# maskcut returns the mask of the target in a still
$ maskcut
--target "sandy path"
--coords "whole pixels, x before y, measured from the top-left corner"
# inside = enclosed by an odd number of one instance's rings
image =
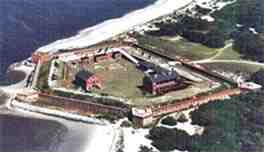
[[[239,60],[211,60],[209,61],[205,61],[195,62],[198,63],[202,63],[200,64],[207,63],[237,63],[248,64],[260,66],[264,66],[264,63],[255,62],[253,61]]]

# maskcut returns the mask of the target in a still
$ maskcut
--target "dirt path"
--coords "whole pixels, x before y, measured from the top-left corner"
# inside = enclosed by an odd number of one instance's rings
[[[260,66],[264,66],[264,63],[254,62],[255,61],[239,60],[220,60],[215,58],[219,57],[222,54],[224,50],[232,46],[233,44],[233,42],[231,41],[222,48],[218,49],[216,54],[213,56],[209,58],[201,60],[193,61],[190,63],[195,63],[196,65],[196,63],[200,64],[207,63],[217,63],[221,62],[226,63],[237,63],[248,64]]]
[[[255,62],[253,61],[239,60],[211,60],[207,61],[198,61],[195,63],[221,63],[219,62],[228,63],[237,63],[248,64],[260,66],[264,66],[264,63]]]
[[[231,42],[227,44],[222,48],[218,49],[217,48],[217,53],[213,56],[209,58],[201,60],[196,61],[192,61],[192,63],[206,63],[211,61],[215,59],[222,54],[224,50],[232,46],[234,44]]]
[[[227,43],[223,48],[217,50],[217,54],[216,54],[208,59],[213,60],[215,59],[222,54],[224,50],[232,46],[233,45],[231,41],[228,45]]]

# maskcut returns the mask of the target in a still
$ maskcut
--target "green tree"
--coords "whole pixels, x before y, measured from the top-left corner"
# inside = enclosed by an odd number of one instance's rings
[[[140,149],[139,152],[152,152],[154,150],[152,148],[144,145],[140,145]]]
[[[240,0],[238,1],[239,5],[239,13],[238,20],[239,18],[239,23],[245,25],[249,27],[254,27],[257,31],[262,32],[264,31],[264,1],[262,0]]]
[[[235,40],[233,48],[238,51],[242,54],[246,56],[246,58],[253,59],[251,60],[256,60],[262,62],[264,61],[264,37],[260,35],[256,35],[251,32],[247,30],[245,30],[239,34]]]
[[[250,80],[255,82],[263,86],[264,86],[264,70],[262,67],[260,70],[252,75]]]
[[[204,46],[205,45],[211,48],[220,48],[224,47],[225,43],[225,36],[223,32],[217,30],[213,30],[206,34],[204,42]]]
[[[173,126],[177,124],[176,118],[175,120],[173,117],[169,116],[165,118],[161,121],[161,123],[166,125]]]

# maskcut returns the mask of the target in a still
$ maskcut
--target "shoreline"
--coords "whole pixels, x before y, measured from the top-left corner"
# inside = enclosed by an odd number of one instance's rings
[[[89,124],[81,122],[70,120],[63,118],[46,115],[34,112],[29,112],[31,111],[12,109],[13,110],[7,109],[2,112],[1,115],[9,115],[28,119],[28,120],[32,119],[41,120],[46,120],[48,121],[57,122],[63,125],[67,128],[67,130],[61,140],[63,140],[58,143],[55,150],[52,151],[73,151],[75,152],[86,151],[85,148],[87,146],[89,147],[91,142],[93,139],[94,131],[101,127],[93,124]]]
[[[104,27],[107,25],[113,24],[114,22],[114,28],[119,23],[123,22],[121,19],[119,22],[116,21],[120,18],[112,19],[103,22],[96,25],[80,31],[76,35],[66,39],[58,40],[45,46],[39,48],[37,51],[42,51],[43,48],[49,52],[55,51],[59,49],[61,45],[66,48],[79,47],[83,45],[88,45],[87,39],[89,39],[89,37],[94,37],[97,39],[95,39],[91,41],[91,45],[95,44],[99,40],[100,40],[104,41],[100,38],[96,38],[98,36],[100,37],[101,32],[105,33],[104,32],[108,27],[108,25],[106,29]],[[112,146],[111,142],[113,142],[111,138],[115,138],[115,131],[113,130],[118,130],[113,127],[114,126],[107,125],[103,127],[100,127],[96,125],[87,124],[91,126],[95,126],[93,130],[90,131],[95,132],[90,135],[91,137],[91,141],[87,144],[85,144],[84,149],[86,151],[95,151],[95,149],[107,149],[108,146]],[[25,79],[24,79],[17,83],[5,88],[5,87],[0,86],[0,89],[2,89],[12,95],[16,93],[13,91],[19,91],[18,87],[19,88],[23,90],[23,88],[20,88],[25,86],[25,82],[29,75],[33,70],[34,69],[27,69],[22,63],[26,61],[27,59],[17,63],[19,64],[17,66],[14,62],[14,64],[10,65],[11,70],[19,68],[26,73]],[[143,26],[149,23],[153,20],[157,20],[159,18],[163,18],[163,16],[168,16],[165,14],[153,19],[148,21],[142,21],[145,23],[141,23],[141,26]],[[111,36],[107,35],[108,37],[103,36],[105,41],[107,39],[113,38],[115,33],[111,33]],[[136,10],[138,11],[131,12],[121,17],[121,18],[122,19],[129,15],[141,10]],[[131,29],[127,29],[127,31],[134,30],[140,25],[134,25]],[[97,144],[102,144],[107,147],[99,147],[95,145]],[[161,2],[161,3],[166,1],[168,0],[159,0],[156,2]],[[103,143],[102,140],[103,138],[105,142],[107,140],[105,139],[112,141]],[[35,113],[41,116],[47,116],[45,115],[41,114]],[[88,37],[82,38],[82,36],[85,36],[88,35]],[[168,14],[172,13],[179,9],[175,9],[174,11]],[[103,26],[103,30],[99,28]],[[124,33],[125,31],[122,32],[117,35]],[[64,46],[65,42],[68,45]],[[34,114],[33,112],[28,112],[29,114],[33,113]],[[59,119],[56,117],[59,120],[66,120],[64,119]],[[194,4],[192,0],[188,0],[190,1]],[[78,41],[81,41],[82,43],[78,43]],[[67,147],[67,144],[65,144],[65,147]],[[145,7],[144,9],[140,9],[142,10],[146,9]],[[74,44],[78,44],[78,45],[72,45]]]
[[[131,30],[135,30],[139,27],[149,23],[153,20],[156,20],[164,16],[167,16],[184,7],[187,7],[193,3],[193,0],[182,0],[178,1],[166,0],[157,0],[155,3],[142,9],[137,10],[129,13],[119,18],[110,19],[98,24],[79,31],[77,34],[71,37],[55,41],[47,45],[41,47],[37,49],[37,52],[56,52],[61,49],[65,49],[78,48],[86,47],[106,40],[114,37],[123,33]]]
[[[27,117],[39,119],[46,119],[59,122],[66,126],[69,129],[75,125],[73,124],[85,124],[85,125],[93,127],[93,129],[89,131],[93,134],[89,135],[89,137],[90,141],[83,145],[83,150],[86,151],[93,151],[102,150],[107,151],[115,149],[115,145],[113,141],[117,141],[118,132],[116,128],[112,126],[108,125],[104,126],[99,126],[94,124],[80,123],[78,122],[80,121],[73,121],[58,117],[38,113],[25,110],[18,110],[15,108],[10,108],[10,102],[9,102],[16,93],[17,92],[25,87],[26,81],[30,74],[34,69],[34,67],[25,66],[24,64],[29,58],[26,59],[12,64],[8,67],[7,73],[9,71],[18,71],[18,70],[24,73],[25,75],[24,79],[22,79],[14,84],[9,85],[5,86],[0,86],[1,90],[3,90],[6,94],[10,95],[10,98],[8,98],[6,104],[3,104],[4,107],[7,107],[8,110],[3,113],[6,114],[11,114],[17,115],[23,117]],[[70,147],[69,148],[69,143],[71,144],[71,142],[66,142],[65,142],[62,147],[60,144],[59,149],[61,151],[70,151],[67,149],[73,149],[74,146]],[[118,19],[111,19],[106,21],[105,21],[92,27],[90,30],[92,30],[98,31],[97,27],[116,20]],[[86,29],[82,30],[78,33],[82,35],[86,33]],[[95,145],[100,143],[105,146],[103,147],[98,147]],[[133,13],[133,12],[131,12],[120,18],[125,18],[129,15]],[[108,140],[110,140],[102,144],[102,139]],[[144,22],[140,24],[146,24],[146,21],[141,21]],[[111,35],[108,39],[115,36],[111,34]],[[82,135],[82,137],[86,137],[86,135]],[[137,11],[133,11],[136,12],[140,11],[139,10]],[[130,29],[125,29],[128,30],[132,30]],[[172,12],[168,13],[171,14]]]
[[[10,71],[9,71],[6,73],[5,74],[2,78],[0,82],[0,86],[8,86],[14,84],[15,84],[21,81],[26,77],[26,73],[24,71],[20,70],[12,70]]]

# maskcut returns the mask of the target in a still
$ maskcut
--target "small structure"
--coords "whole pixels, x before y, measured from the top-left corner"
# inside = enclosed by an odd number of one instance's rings
[[[43,63],[47,62],[50,58],[49,54],[45,52],[34,52],[31,57],[32,58],[32,62],[36,64],[39,63],[37,62]]]
[[[153,121],[152,112],[151,108],[139,108],[133,107],[132,110],[133,119],[132,119],[135,125],[139,127],[144,127],[149,125],[152,124]]]
[[[15,98],[17,100],[22,101],[35,102],[39,97],[38,92],[34,91],[32,91],[25,89],[27,90],[23,90],[23,92],[21,92],[17,93],[17,94]]]
[[[102,86],[101,80],[93,73],[88,71],[82,70],[80,71],[76,74],[75,79],[76,84],[80,85],[82,88],[88,91],[89,90],[93,87],[101,88]]]
[[[163,94],[167,92],[182,88],[186,86],[186,85],[177,73],[174,71],[165,70],[165,69],[158,67],[155,68],[150,70],[149,73],[146,74],[143,80],[143,83],[144,89],[155,95]]]
[[[111,52],[107,52],[109,53],[98,54],[94,56],[94,60],[96,63],[107,60],[112,59],[120,59],[122,55],[118,52],[113,52],[115,53]]]

